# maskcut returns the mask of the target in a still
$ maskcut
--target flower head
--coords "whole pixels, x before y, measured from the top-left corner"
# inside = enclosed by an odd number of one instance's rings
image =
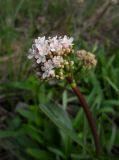
[[[75,56],[72,56],[73,50],[73,39],[72,37],[70,38],[65,35],[66,36],[60,37],[56,36],[51,38],[52,37],[47,38],[47,40],[45,36],[43,37],[39,37],[36,39],[34,41],[32,45],[31,49],[29,49],[29,53],[28,57],[29,59],[33,59],[35,63],[34,64],[36,73],[39,77],[40,79],[44,80],[48,80],[52,78],[61,79],[63,79],[68,76],[66,75],[71,75],[75,73],[79,66],[80,67],[87,69],[90,69],[96,65],[97,61],[94,55],[91,53],[84,50],[80,50],[76,52],[78,53],[73,55]],[[81,62],[81,67],[79,62],[79,61]],[[73,58],[76,57],[75,59]]]
[[[86,51],[87,50],[79,50],[81,51],[77,51],[77,56],[82,63],[83,61],[83,68],[90,69],[93,67],[95,67],[97,63],[97,61],[94,54],[91,53]]]
[[[66,36],[62,37],[58,37],[56,36],[51,38],[50,36],[47,40],[44,35],[44,37],[39,37],[36,39],[35,39],[31,49],[30,48],[28,58],[30,59],[34,59],[37,66],[37,74],[41,79],[45,79],[54,78],[54,77],[60,79],[60,78],[63,79],[64,75],[62,74],[64,73],[59,71],[67,65],[64,64],[70,64],[70,62],[69,62],[65,59],[68,54],[72,52],[72,46],[73,38],[70,38]],[[59,74],[60,72],[60,76]]]

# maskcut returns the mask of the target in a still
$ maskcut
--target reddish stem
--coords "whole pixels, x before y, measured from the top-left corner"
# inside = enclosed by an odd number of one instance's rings
[[[85,113],[88,120],[88,122],[92,132],[95,144],[96,150],[96,155],[99,156],[101,152],[101,147],[100,143],[99,138],[96,127],[95,122],[90,111],[86,102],[84,98],[83,97],[83,96],[80,91],[80,90],[77,85],[72,85],[73,82],[71,78],[72,77],[68,77],[66,78],[68,82],[71,86],[73,90],[80,102],[83,108]]]

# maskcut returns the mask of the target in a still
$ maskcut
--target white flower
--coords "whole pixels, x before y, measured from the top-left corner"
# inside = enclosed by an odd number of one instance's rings
[[[45,62],[43,66],[41,67],[42,71],[47,71],[48,69],[48,71],[54,68],[53,63],[51,60],[47,60],[49,61]]]
[[[69,38],[65,35],[61,41],[63,47],[65,48],[69,48],[71,45],[72,47],[73,37]]]
[[[39,65],[42,61],[42,63],[46,62],[46,57],[44,56],[39,56],[37,60],[37,62]]]
[[[37,52],[40,56],[44,56],[47,55],[49,51],[49,47],[47,39],[46,41],[44,36],[43,38],[40,38],[35,40],[35,45],[34,43],[36,50],[37,48]]]
[[[36,60],[36,61],[38,64],[42,62],[43,64],[46,60],[46,55],[48,54],[49,50],[48,40],[45,40],[45,37],[40,37],[42,38],[38,37],[38,39],[35,39],[34,44],[33,43],[31,50],[30,48],[28,58],[30,59],[34,57]]]
[[[32,59],[34,55],[34,51],[31,49],[29,49],[29,52],[28,59]]]
[[[63,62],[63,58],[60,56],[54,56],[52,60],[53,61],[53,65],[56,67],[60,67],[61,63]]]
[[[52,61],[50,60],[49,60],[43,64],[45,65],[41,67],[42,71],[44,71],[43,75],[42,76],[43,79],[47,78],[45,77],[50,77],[50,76],[54,77],[55,73],[54,69],[53,71],[54,66]]]
[[[55,77],[55,71],[53,70],[48,70],[44,72],[42,76],[43,80],[44,79],[51,76],[54,77]]]
[[[50,36],[47,40],[44,35],[44,37],[37,37],[39,38],[35,39],[33,45],[32,43],[32,47],[29,51],[29,53],[28,58],[30,59],[34,58],[37,66],[37,70],[36,71],[38,75],[41,79],[46,79],[50,77],[51,78],[55,77],[59,79],[60,78],[60,74],[58,73],[60,69],[64,67],[64,65],[63,65],[66,55],[70,55],[68,54],[71,53],[71,48],[73,44],[72,45],[73,39],[74,38],[69,38],[66,36],[62,37],[58,37],[56,36],[51,38]],[[57,73],[56,75],[54,74]]]
[[[42,79],[44,79],[50,76],[48,76],[48,71],[44,72],[42,75]]]
[[[53,69],[49,71],[49,75],[54,76],[55,76],[55,69],[54,71]]]
[[[61,42],[60,44],[58,37],[57,39],[57,36],[53,37],[52,40],[50,37],[49,39],[49,43],[50,49],[52,52],[56,52],[61,50],[62,48]]]

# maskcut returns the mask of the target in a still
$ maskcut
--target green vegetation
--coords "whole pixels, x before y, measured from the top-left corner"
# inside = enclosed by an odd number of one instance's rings
[[[0,0],[0,84],[0,160],[53,160],[96,160],[94,143],[92,135],[82,108],[67,82],[56,82],[44,83],[39,80],[33,72],[30,63],[27,59],[28,50],[31,45],[33,39],[39,35],[53,36],[66,34],[75,38],[75,47],[80,49],[84,48],[89,51],[95,53],[98,63],[96,68],[82,77],[77,77],[81,90],[84,95],[92,113],[95,119],[103,151],[102,156],[98,159],[105,160],[114,160],[118,159],[119,153],[119,132],[118,128],[119,124],[119,56],[119,41],[118,37],[119,29],[119,3],[115,4],[111,3],[107,5],[104,0],[86,0],[81,3],[80,0],[75,1],[71,0]],[[108,7],[105,9],[106,4]]]

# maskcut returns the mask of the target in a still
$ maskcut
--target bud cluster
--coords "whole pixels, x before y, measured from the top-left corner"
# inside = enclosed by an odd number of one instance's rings
[[[29,51],[28,59],[34,59],[35,61],[35,70],[38,76],[42,79],[47,79],[52,78],[63,79],[65,78],[65,74],[64,71],[69,68],[73,65],[73,63],[70,59],[70,62],[67,57],[71,52],[72,54],[72,46],[73,38],[69,38],[66,36],[62,37],[58,37],[56,36],[52,38],[50,36],[47,40],[44,35],[44,37],[38,37],[38,39],[35,39],[34,43],[33,43],[32,47]]]
[[[91,53],[86,51],[87,50],[79,50],[81,51],[77,51],[77,56],[79,59],[83,64],[83,68],[90,69],[93,67],[95,67],[97,63],[97,61],[94,54]]]

